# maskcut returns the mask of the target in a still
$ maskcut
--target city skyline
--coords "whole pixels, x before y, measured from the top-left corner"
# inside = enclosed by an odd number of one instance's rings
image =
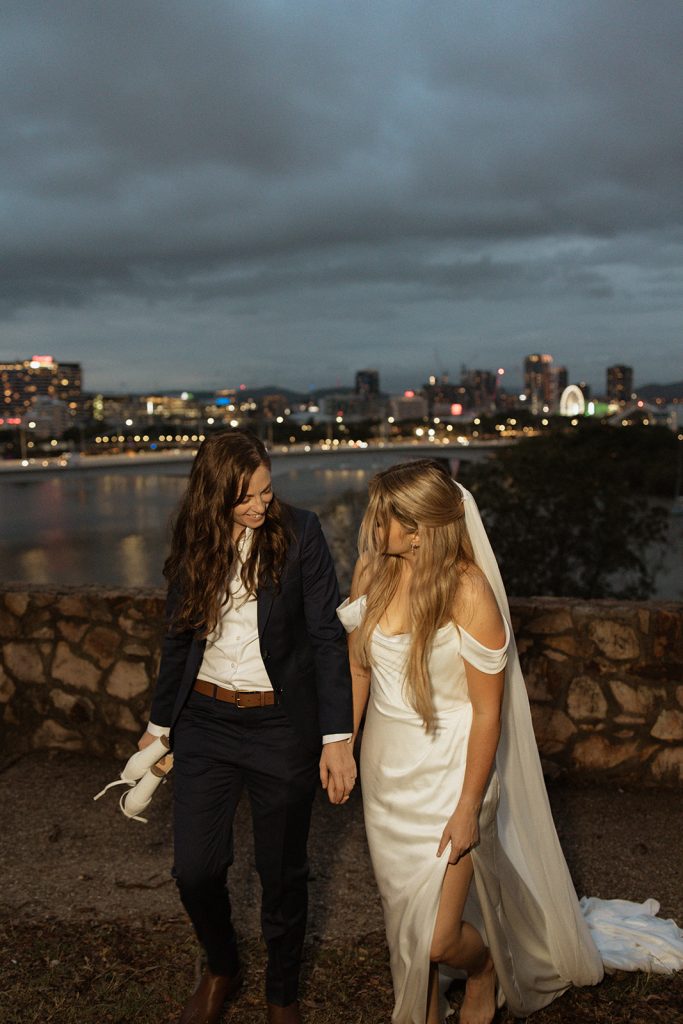
[[[419,384],[429,372],[459,379],[460,367],[506,369],[506,383],[521,384],[525,354],[550,352],[570,377],[602,390],[606,366],[627,363],[639,385],[683,379],[680,311],[683,306],[683,151],[681,147],[683,8],[665,0],[654,9],[613,0],[458,6],[438,0],[427,7],[399,0],[370,5],[266,2],[185,5],[178,0],[94,5],[83,0],[64,6],[26,0],[4,7],[2,78],[5,138],[1,160],[3,277],[0,328],[0,362],[43,352],[85,365],[87,390],[198,390],[256,381],[300,391],[351,384],[355,368],[376,365],[387,392]]]

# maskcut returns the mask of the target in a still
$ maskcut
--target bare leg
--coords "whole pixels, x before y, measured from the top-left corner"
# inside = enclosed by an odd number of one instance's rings
[[[454,865],[449,865],[446,871],[433,936],[430,957],[433,964],[443,963],[466,972],[467,976],[465,994],[460,1013],[460,1024],[491,1024],[495,1014],[496,1004],[495,996],[496,978],[490,954],[479,933],[471,924],[462,921],[462,914],[473,872],[471,856],[467,855]],[[438,1024],[438,988],[432,976],[428,999],[426,1024]]]

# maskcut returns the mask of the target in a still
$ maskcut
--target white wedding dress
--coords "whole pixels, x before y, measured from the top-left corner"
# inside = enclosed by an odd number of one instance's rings
[[[493,675],[506,666],[501,740],[480,815],[480,842],[472,852],[474,876],[463,917],[479,929],[492,953],[502,997],[515,1015],[522,1017],[544,1006],[571,985],[592,985],[601,980],[604,967],[669,971],[683,968],[683,934],[673,922],[655,918],[659,905],[593,900],[578,902],[553,823],[532,728],[528,700],[511,631],[508,605],[498,568],[472,496],[463,488],[467,525],[477,562],[492,586],[506,625],[506,647],[492,652],[452,623],[437,631],[430,655],[430,675],[438,728],[430,736],[403,693],[403,679],[410,635],[389,636],[376,627],[371,643],[372,678],[361,752],[361,778],[365,820],[372,862],[383,905],[395,996],[393,1024],[424,1024],[429,972],[429,952],[448,856],[435,856],[443,829],[458,801],[463,781],[472,713],[463,662]],[[360,624],[365,610],[365,596],[342,604],[337,613],[349,633]]]

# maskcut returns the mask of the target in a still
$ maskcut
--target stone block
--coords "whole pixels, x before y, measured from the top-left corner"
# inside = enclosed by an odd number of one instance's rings
[[[103,626],[96,626],[89,630],[82,643],[82,648],[84,653],[95,660],[102,667],[109,667],[120,656],[121,642],[120,634],[111,628]]]
[[[16,688],[14,683],[6,674],[3,668],[0,665],[0,704],[7,704],[11,699],[16,691]]]
[[[33,615],[25,617],[24,622],[24,636],[36,639],[50,640],[54,638],[55,634],[55,627],[49,610],[42,610]]]
[[[669,741],[683,740],[683,712],[673,709],[666,709],[661,711],[654,726],[651,730],[651,735],[658,739]]]
[[[553,661],[558,662],[563,662],[568,660],[567,655],[561,653],[553,650],[549,649],[545,651],[546,657]]]
[[[28,594],[21,592],[7,592],[4,596],[4,603],[6,608],[14,615],[20,618],[24,615],[27,609],[29,601]]]
[[[545,755],[556,754],[565,748],[567,741],[577,730],[575,726],[565,714],[557,709],[541,706],[532,706],[531,711],[535,735],[539,749]]]
[[[83,592],[76,594],[63,594],[58,597],[56,602],[59,613],[63,616],[95,621],[111,621],[112,616],[105,599],[101,598],[96,592]]]
[[[548,647],[554,650],[562,652],[567,655],[574,656],[577,654],[577,645],[575,637],[572,633],[568,635],[550,637],[546,642]]]
[[[83,695],[77,695],[54,688],[50,691],[50,698],[53,705],[58,709],[62,711],[75,722],[80,723],[92,722],[95,716],[95,707],[92,701]]]
[[[21,628],[20,620],[0,606],[0,636],[4,639],[12,639],[19,636]]]
[[[675,784],[683,784],[683,747],[665,749],[660,751],[653,760],[650,766],[650,770],[653,778],[658,781]]]
[[[74,644],[79,644],[88,628],[87,623],[78,623],[68,620],[64,620],[57,623],[57,628],[59,635],[68,641]]]
[[[636,633],[630,626],[608,619],[597,619],[589,623],[588,630],[589,635],[602,654],[613,660],[632,660],[638,657],[640,648]]]
[[[571,718],[577,720],[604,719],[608,707],[606,699],[598,682],[588,676],[578,676],[571,683],[567,699],[567,709]]]
[[[54,678],[75,688],[82,688],[92,691],[96,691],[102,674],[96,666],[73,653],[67,643],[60,641],[57,645],[51,673]]]
[[[61,615],[66,616],[84,619],[90,619],[91,603],[87,598],[76,595],[67,594],[59,596],[57,600],[57,609]]]
[[[677,686],[676,691],[676,697],[679,704],[683,707],[683,686]]]
[[[83,749],[83,739],[78,733],[69,730],[53,719],[46,719],[33,736],[33,747],[38,748],[55,748],[74,751]]]
[[[123,650],[125,654],[140,658],[145,658],[150,655],[150,650],[148,647],[138,644],[131,643],[124,645]]]
[[[657,703],[666,698],[666,692],[662,687],[654,688],[643,685],[633,687],[619,680],[611,680],[608,685],[614,697],[626,713],[636,715],[647,715]]]
[[[635,756],[639,751],[639,741],[635,739],[622,743],[613,743],[605,736],[598,734],[594,734],[577,742],[572,751],[572,760],[577,767],[586,769],[601,770],[613,768]]]
[[[121,700],[126,701],[146,691],[151,683],[144,664],[140,662],[126,661],[119,661],[115,666],[106,687],[107,693]]]
[[[569,612],[565,609],[557,609],[540,615],[529,620],[525,625],[525,631],[535,634],[554,634],[567,632],[573,628],[572,618]]]
[[[159,633],[161,626],[160,622],[141,621],[131,618],[129,614],[124,614],[119,617],[118,624],[122,631],[131,637],[138,639],[148,639],[152,638]]]
[[[638,609],[638,618],[640,630],[645,636],[650,632],[650,612],[644,609]]]
[[[138,733],[141,735],[144,730],[145,726],[136,719],[130,709],[127,705],[121,705],[118,709],[117,724],[119,728],[129,731]]]
[[[22,682],[31,683],[45,683],[45,673],[40,653],[35,643],[17,642],[12,642],[4,645],[4,656],[5,666],[14,678]]]

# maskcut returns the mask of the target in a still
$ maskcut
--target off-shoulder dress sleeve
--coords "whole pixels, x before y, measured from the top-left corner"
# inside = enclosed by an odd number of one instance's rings
[[[495,675],[504,668],[507,662],[508,649],[510,641],[510,631],[507,621],[503,619],[505,630],[505,643],[500,649],[492,650],[484,646],[459,625],[458,628],[461,639],[461,656],[475,668],[487,674]]]
[[[356,629],[360,625],[365,611],[366,601],[366,595],[362,595],[352,602],[348,597],[337,609],[337,615],[345,629],[349,633]]]

